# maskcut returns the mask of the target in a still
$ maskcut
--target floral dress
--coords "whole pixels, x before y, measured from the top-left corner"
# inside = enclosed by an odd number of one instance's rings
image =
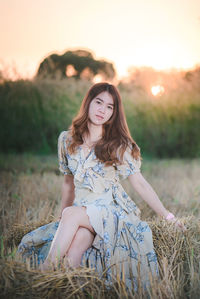
[[[68,154],[67,147],[71,139],[69,131],[63,131],[60,135],[58,141],[58,147],[59,169],[65,175],[70,175],[74,176],[75,194],[74,206],[84,206],[90,222],[96,233],[92,246],[84,254],[82,258],[82,265],[86,265],[91,267],[101,274],[106,270],[106,276],[107,282],[111,282],[118,272],[120,276],[120,280],[124,280],[127,287],[137,289],[137,285],[138,277],[140,276],[144,287],[148,285],[149,281],[149,275],[158,276],[158,267],[157,258],[153,246],[152,233],[147,223],[139,219],[140,211],[133,201],[124,190],[119,180],[125,179],[130,175],[140,172],[141,160],[136,160],[132,157],[130,147],[125,151],[122,165],[106,166],[96,158],[94,147],[90,152],[86,158],[80,145],[74,154]],[[40,227],[24,236],[19,246],[19,251],[25,257],[29,257],[33,254],[37,256],[37,262],[44,261],[47,255],[53,238],[59,223],[55,222]]]

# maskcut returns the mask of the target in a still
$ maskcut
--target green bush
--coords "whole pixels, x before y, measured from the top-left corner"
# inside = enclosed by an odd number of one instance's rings
[[[44,153],[48,153],[55,151],[58,135],[62,130],[67,129],[71,122],[72,118],[76,113],[79,107],[81,100],[79,92],[75,96],[69,88],[69,92],[67,92],[63,82],[49,81],[25,81],[21,80],[14,82],[5,82],[0,85],[0,123],[1,127],[0,134],[0,141],[1,151],[6,152],[22,152],[27,151]]]
[[[42,154],[52,153],[56,153],[57,140],[59,133],[63,130],[67,129],[71,123],[72,119],[78,111],[81,102],[88,89],[92,83],[85,81],[70,79],[58,81],[46,79],[42,80],[27,81],[21,80],[13,82],[9,81],[0,84],[0,148],[2,152],[34,152]],[[124,85],[119,87],[121,93],[130,130],[133,137],[141,149],[142,155],[153,157],[197,157],[200,153],[200,140],[199,136],[200,122],[200,94],[197,86],[196,88],[181,87],[164,94],[158,98],[154,97],[141,89],[134,89]]]
[[[128,93],[122,87],[120,90],[124,103],[128,123],[132,136],[140,147],[142,154],[154,157],[198,157],[200,153],[200,140],[199,136],[200,124],[200,91],[198,85],[196,89],[186,83],[176,88],[157,98],[142,91]]]
[[[136,108],[132,102],[132,109],[130,109],[131,105],[129,103],[129,109],[126,109],[127,119],[132,135],[140,147],[143,153],[153,156],[162,157],[197,157],[200,153],[200,140],[199,136],[200,122],[200,105],[196,106],[188,103],[187,107],[182,106],[180,110],[172,109],[172,107],[168,107],[165,109],[160,106],[155,107],[153,104],[145,104],[145,109],[140,104]]]

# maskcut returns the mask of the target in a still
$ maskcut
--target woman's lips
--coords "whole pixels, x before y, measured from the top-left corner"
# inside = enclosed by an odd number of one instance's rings
[[[104,119],[104,117],[97,115],[95,116],[100,119]]]

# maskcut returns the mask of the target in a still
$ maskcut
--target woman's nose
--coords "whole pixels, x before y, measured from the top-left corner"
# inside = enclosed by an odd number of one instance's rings
[[[105,113],[105,106],[103,104],[100,108],[100,112],[103,113]]]

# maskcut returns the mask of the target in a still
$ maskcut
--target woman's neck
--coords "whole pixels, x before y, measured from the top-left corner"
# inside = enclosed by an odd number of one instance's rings
[[[95,142],[99,140],[100,138],[101,140],[102,134],[102,126],[98,126],[91,124],[93,123],[88,123],[89,135],[85,136],[85,138],[87,141],[93,143],[91,142]]]

